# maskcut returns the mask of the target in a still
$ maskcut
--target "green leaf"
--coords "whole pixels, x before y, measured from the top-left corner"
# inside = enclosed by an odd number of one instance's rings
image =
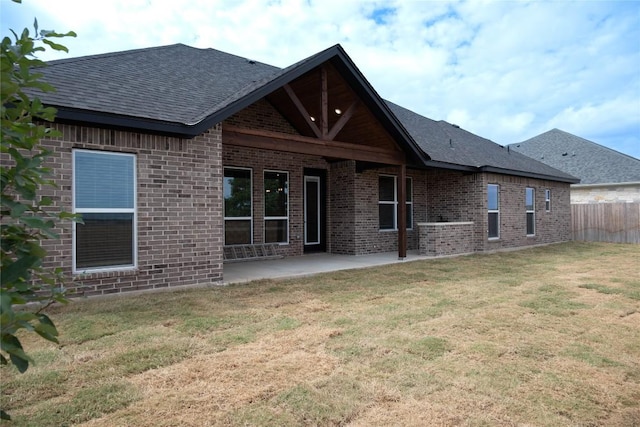
[[[35,326],[35,332],[43,338],[47,340],[56,343],[60,342],[57,340],[58,332],[55,326],[41,323]]]
[[[42,42],[48,45],[53,49],[57,51],[64,51],[68,53],[68,49],[66,46],[59,44],[53,42],[47,39],[43,39]]]
[[[29,363],[31,360],[24,351],[20,342],[16,336],[9,334],[2,336],[0,343],[2,350],[8,353],[10,357],[11,362],[16,366],[20,373],[24,373],[28,369]]]
[[[13,284],[23,280],[25,281],[29,279],[30,275],[30,269],[34,267],[40,260],[40,258],[33,256],[24,256],[18,259],[14,262],[7,265],[3,265],[3,269],[0,281],[1,285],[4,287],[9,284]]]
[[[46,222],[43,218],[37,217],[23,217],[19,219],[25,224],[30,227],[34,228],[41,229],[47,228],[47,220]]]
[[[28,369],[29,365],[29,360],[26,355],[23,351],[21,351],[21,355],[10,353],[10,359],[12,363],[13,364],[14,364],[20,373],[23,373]]]
[[[18,218],[23,215],[27,208],[28,207],[24,204],[20,203],[16,203],[12,209],[11,212],[11,217],[14,218]]]
[[[42,324],[45,324],[55,328],[54,324],[49,317],[45,314],[40,313],[38,316],[39,319]]]

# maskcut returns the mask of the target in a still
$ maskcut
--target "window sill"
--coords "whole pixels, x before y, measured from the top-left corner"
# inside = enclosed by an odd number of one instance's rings
[[[77,270],[73,271],[73,276],[88,276],[108,274],[124,274],[122,275],[130,274],[134,274],[138,272],[138,266],[124,266],[122,267],[110,267],[100,268],[81,270]]]

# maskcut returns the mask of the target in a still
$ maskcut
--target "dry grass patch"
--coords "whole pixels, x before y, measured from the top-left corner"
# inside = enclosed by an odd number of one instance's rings
[[[37,365],[23,375],[2,367],[3,404],[17,420],[12,425],[163,426],[249,425],[461,425],[533,425],[537,426],[640,425],[640,246],[572,243],[507,253],[415,262],[287,280],[261,281],[239,286],[76,302],[51,313],[63,334],[60,348],[25,337],[25,343],[36,358]]]

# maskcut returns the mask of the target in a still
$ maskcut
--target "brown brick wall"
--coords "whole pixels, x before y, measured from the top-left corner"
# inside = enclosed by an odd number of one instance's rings
[[[378,204],[379,194],[378,188],[380,175],[393,175],[397,177],[399,172],[397,167],[392,167],[366,170],[361,172],[356,172],[356,164],[353,160],[331,164],[330,194],[332,210],[331,215],[332,226],[331,231],[332,253],[359,255],[374,253],[397,251],[397,231],[379,230]],[[407,232],[409,249],[417,249],[418,242],[416,222],[425,221],[426,213],[426,197],[425,172],[416,170],[409,170],[406,175],[412,178],[413,188],[413,229]]]
[[[453,222],[451,223],[423,223],[419,224],[419,252],[421,255],[436,256],[440,256],[469,253],[474,252],[476,245],[473,238],[475,223],[471,222]]]
[[[473,221],[476,225],[473,231],[473,237],[474,251],[481,250],[482,243],[486,238],[486,190],[482,174],[470,173],[436,169],[427,171],[426,175],[427,185],[427,217],[426,222],[462,222]],[[484,225],[480,222],[484,217]]]
[[[483,221],[482,228],[485,237],[482,242],[484,250],[489,250],[518,247],[567,241],[571,239],[570,185],[562,183],[537,179],[494,174],[484,174],[483,194],[484,202],[486,207],[486,190],[487,184],[498,184],[500,196],[500,240],[486,240],[487,218],[486,214],[482,216]],[[535,189],[535,236],[526,236],[525,190],[527,186]],[[545,189],[551,189],[552,205],[551,212],[545,212]]]
[[[336,254],[345,254],[352,255],[356,254],[356,247],[357,245],[355,231],[356,225],[356,204],[355,161],[343,161],[332,164],[330,169],[328,191],[330,202],[330,223],[329,232],[331,245],[329,251]]]
[[[265,99],[261,99],[253,104],[225,120],[224,124],[232,125],[243,128],[273,131],[288,134],[298,134],[294,127]]]
[[[473,230],[475,251],[482,251],[567,241],[571,239],[570,224],[569,184],[500,174],[480,174],[440,170],[432,170],[427,173],[427,203],[428,209],[427,222],[447,221],[451,222],[472,221],[476,224]],[[488,240],[487,233],[488,224],[487,213],[487,184],[498,184],[500,188],[500,238],[496,240]],[[526,236],[524,196],[526,186],[535,188],[536,236]],[[552,212],[545,212],[544,189],[552,189]]]
[[[303,232],[303,184],[305,167],[329,170],[326,161],[319,157],[234,146],[223,144],[223,166],[228,167],[243,167],[252,169],[253,221],[253,244],[264,243],[264,170],[271,170],[289,172],[289,243],[280,245],[278,249],[279,254],[289,256],[302,255],[304,243]]]
[[[138,267],[134,270],[87,273],[74,276],[76,288],[71,291],[85,296],[220,282],[222,278],[222,205],[221,132],[218,126],[193,139],[187,139],[69,125],[55,124],[64,136],[43,142],[53,153],[49,162],[58,188],[47,190],[57,205],[68,211],[72,211],[72,152],[74,148],[136,154],[137,171],[137,233]],[[72,226],[68,223],[60,230],[60,239],[45,241],[44,245],[48,252],[46,266],[61,266],[69,276],[72,271]]]
[[[303,254],[303,183],[304,167],[327,170],[327,252],[356,255],[397,250],[397,231],[379,231],[378,208],[378,178],[380,174],[398,175],[398,169],[394,167],[358,171],[354,161],[328,162],[321,157],[245,148],[224,144],[223,129],[225,124],[295,134],[295,129],[266,100],[261,100],[217,126],[193,139],[188,139],[69,125],[55,124],[64,136],[43,142],[53,153],[49,162],[58,188],[46,190],[57,206],[72,211],[72,152],[73,148],[132,153],[136,155],[137,173],[137,266],[135,270],[89,273],[74,276],[78,294],[94,295],[219,282],[223,278],[222,249],[224,242],[223,223],[222,166],[249,167],[253,172],[253,243],[264,242],[263,174],[266,169],[289,172],[289,243],[280,247],[280,254],[291,256]],[[407,232],[409,250],[419,247],[418,222],[471,221],[475,223],[471,238],[473,250],[482,251],[570,240],[569,184],[494,174],[474,174],[441,170],[407,170],[413,184],[413,229]],[[61,266],[69,276],[72,271],[72,227],[67,223],[59,231],[60,239],[43,242],[48,252],[46,266]],[[488,183],[500,184],[500,240],[487,240],[486,188]],[[528,186],[536,188],[536,235],[527,237],[525,230],[524,189]],[[552,212],[545,212],[544,189],[552,190]]]

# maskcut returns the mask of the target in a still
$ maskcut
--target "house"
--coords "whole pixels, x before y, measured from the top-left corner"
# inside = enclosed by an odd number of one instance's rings
[[[55,93],[39,94],[43,102],[59,109],[54,126],[63,136],[43,142],[53,152],[50,164],[58,188],[48,190],[57,205],[82,215],[84,224],[62,226],[59,240],[45,242],[49,265],[62,266],[80,286],[74,292],[89,295],[222,282],[225,257],[258,257],[275,252],[281,256],[297,256],[316,251],[354,255],[396,250],[402,259],[409,249],[432,255],[479,252],[559,242],[570,239],[569,185],[578,181],[574,177],[445,122],[431,120],[382,99],[339,44],[283,69],[215,50],[174,45],[53,61],[43,71],[44,79],[58,89]]]
[[[528,140],[510,145],[510,149],[517,151],[579,178],[581,183],[571,184],[572,224],[573,240],[600,241],[626,243],[640,243],[640,160],[558,129],[553,129]]]
[[[555,168],[579,178],[581,183],[571,184],[571,204],[589,203],[640,202],[640,160],[556,128],[519,143],[511,144],[510,149],[517,151]]]

